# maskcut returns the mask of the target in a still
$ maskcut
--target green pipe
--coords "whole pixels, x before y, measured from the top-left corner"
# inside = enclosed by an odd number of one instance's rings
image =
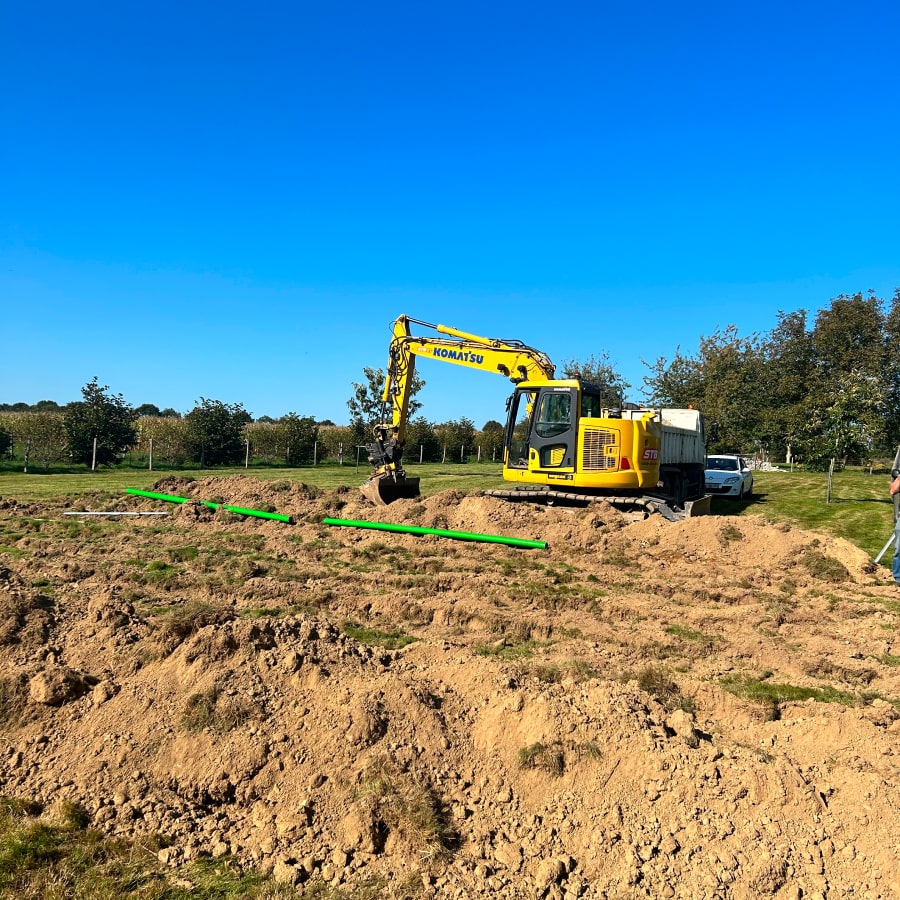
[[[236,514],[278,521],[290,524],[294,524],[290,516],[281,514],[249,509],[207,501],[196,501],[210,509],[216,510],[220,508]],[[181,497],[130,488],[126,488],[126,493],[147,498],[176,503],[193,502],[188,498]]]
[[[503,544],[532,549],[547,549],[547,542],[500,536],[432,528],[366,521],[329,518],[324,518],[322,523],[332,526],[340,526],[355,527],[423,535],[434,535],[453,539]]]

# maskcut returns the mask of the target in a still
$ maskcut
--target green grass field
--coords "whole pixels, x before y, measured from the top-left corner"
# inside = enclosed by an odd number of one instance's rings
[[[872,475],[860,470],[847,470],[834,475],[831,503],[826,503],[826,475],[822,473],[799,472],[757,473],[755,477],[754,496],[747,502],[729,504],[723,499],[713,500],[713,513],[721,513],[731,506],[739,509],[742,515],[759,514],[776,521],[785,521],[802,528],[822,531],[848,540],[875,557],[893,533],[893,508],[888,493],[890,478],[885,475]],[[885,556],[888,563],[891,558],[890,550]]]
[[[883,475],[872,475],[860,470],[849,470],[835,474],[831,504],[825,502],[826,480],[825,473],[793,472],[758,472],[753,499],[740,502],[714,498],[712,508],[713,515],[762,515],[775,521],[786,521],[798,527],[818,530],[847,539],[874,556],[890,537],[893,527],[892,507],[888,495],[888,478]],[[183,471],[132,469],[110,469],[97,472],[27,475],[7,469],[0,471],[0,497],[26,502],[81,495],[98,491],[112,496],[124,494],[126,488],[150,489],[156,481],[169,475],[180,475],[193,478],[239,474],[266,480],[292,479],[330,490],[342,485],[357,486],[367,477],[369,467],[323,465],[315,468],[225,468]],[[451,487],[464,492],[503,486],[500,464],[487,462],[464,464],[439,464],[409,465],[409,475],[420,477],[422,494],[428,496]]]
[[[28,501],[77,496],[96,491],[112,494],[124,494],[126,487],[148,490],[158,480],[172,475],[197,479],[213,476],[220,477],[237,474],[267,480],[291,479],[327,489],[333,489],[342,485],[358,486],[368,477],[368,464],[338,466],[329,464],[316,467],[287,468],[263,467],[246,469],[242,467],[181,470],[107,469],[93,473],[86,471],[71,473],[28,475],[6,469],[0,472],[0,497]],[[465,491],[498,487],[503,484],[500,463],[471,463],[463,464],[412,464],[406,467],[411,476],[422,477],[421,488],[426,497],[450,487]]]

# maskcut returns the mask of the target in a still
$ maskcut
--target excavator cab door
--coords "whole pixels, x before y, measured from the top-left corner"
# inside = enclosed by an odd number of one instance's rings
[[[578,390],[568,387],[546,387],[539,389],[530,443],[529,467],[532,471],[573,472],[575,466],[578,399]]]

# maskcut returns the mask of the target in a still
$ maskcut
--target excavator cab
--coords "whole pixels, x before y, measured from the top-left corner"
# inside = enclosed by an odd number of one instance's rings
[[[551,470],[556,473],[574,472],[577,445],[577,414],[580,393],[576,387],[548,385],[539,387],[520,386],[511,399],[507,429],[507,468],[523,470]]]

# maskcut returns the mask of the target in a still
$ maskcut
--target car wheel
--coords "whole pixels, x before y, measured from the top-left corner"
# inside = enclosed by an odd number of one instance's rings
[[[737,498],[738,501],[742,501],[744,498],[744,488],[743,483],[740,488],[738,493]]]

